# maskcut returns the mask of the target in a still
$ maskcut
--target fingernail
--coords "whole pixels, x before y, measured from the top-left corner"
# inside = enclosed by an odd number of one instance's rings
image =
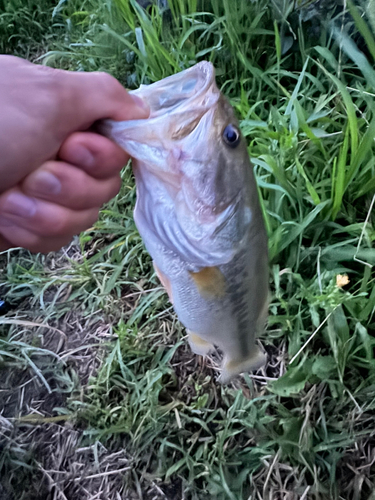
[[[132,94],[129,94],[132,99],[138,108],[139,107],[147,112],[151,112],[150,111],[149,105],[146,102],[136,95]]]
[[[95,158],[93,154],[86,148],[83,146],[78,145],[74,148],[74,152],[71,156],[71,161],[79,166],[89,167],[93,166],[95,162]]]
[[[36,203],[30,198],[22,194],[18,193],[11,193],[6,199],[4,203],[2,208],[2,212],[6,218],[13,215],[21,217],[30,218],[34,216],[37,210]],[[0,221],[1,222],[2,217]]]
[[[61,192],[61,183],[57,177],[50,172],[42,171],[43,172],[38,172],[34,175],[33,180],[32,190],[37,194],[47,195],[50,194],[57,194]]]

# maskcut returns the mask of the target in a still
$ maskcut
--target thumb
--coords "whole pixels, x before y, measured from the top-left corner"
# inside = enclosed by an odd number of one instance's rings
[[[99,72],[86,73],[80,72],[59,71],[61,78],[59,86],[65,90],[61,94],[64,101],[61,107],[64,111],[65,119],[65,133],[69,133],[74,131],[88,129],[96,120],[109,119],[118,121],[127,120],[144,119],[149,116],[149,106],[137,96],[130,95],[121,84],[113,77],[107,73]]]

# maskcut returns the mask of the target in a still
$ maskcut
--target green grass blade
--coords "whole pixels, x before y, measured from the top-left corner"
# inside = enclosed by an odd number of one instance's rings
[[[340,209],[346,186],[345,184],[347,161],[348,152],[349,144],[349,129],[347,128],[345,132],[343,145],[340,150],[336,168],[335,176],[332,176],[332,183],[333,181],[332,190],[333,196],[332,203],[333,201],[332,210],[332,220],[335,220]]]
[[[323,65],[318,62],[318,66],[322,69],[325,74],[331,79],[338,89],[342,97],[345,107],[348,118],[348,122],[350,131],[351,149],[351,153],[353,156],[356,152],[358,147],[358,124],[356,115],[356,111],[351,97],[344,84],[335,76],[327,71]]]
[[[354,20],[356,26],[358,30],[362,35],[366,41],[367,47],[375,61],[375,39],[369,27],[358,11],[358,9],[351,0],[347,0],[347,3],[350,13]],[[374,1],[370,0],[367,2],[369,7]]]
[[[365,56],[357,47],[354,42],[350,39],[348,35],[337,27],[333,25],[332,30],[333,35],[344,51],[358,67],[364,76],[366,81],[375,89],[375,72]]]
[[[356,152],[352,157],[349,168],[346,175],[345,184],[345,188],[347,188],[353,180],[357,174],[359,169],[369,153],[373,150],[374,146],[375,128],[375,117],[368,127],[362,139]]]
[[[309,60],[307,59],[305,62],[301,72],[299,76],[295,87],[292,94],[285,111],[285,116],[289,116],[291,114],[292,108],[294,104],[297,99],[305,74]]]

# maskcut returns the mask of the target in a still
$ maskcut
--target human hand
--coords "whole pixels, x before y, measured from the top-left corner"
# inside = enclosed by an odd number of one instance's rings
[[[129,95],[117,80],[105,73],[81,73],[58,70],[33,64],[12,56],[0,56],[0,251],[17,245],[38,252],[56,250],[71,240],[72,236],[91,226],[97,218],[100,207],[118,192],[120,185],[120,170],[128,160],[127,154],[110,140],[88,130],[97,120],[109,118],[115,120],[139,119],[148,117],[148,110],[139,99]]]

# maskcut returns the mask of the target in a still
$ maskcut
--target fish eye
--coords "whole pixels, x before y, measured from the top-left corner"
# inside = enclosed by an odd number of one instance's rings
[[[225,127],[225,128],[223,132],[223,138],[225,143],[232,148],[233,148],[237,147],[239,143],[241,138],[239,130],[234,126],[235,125],[230,124]]]

